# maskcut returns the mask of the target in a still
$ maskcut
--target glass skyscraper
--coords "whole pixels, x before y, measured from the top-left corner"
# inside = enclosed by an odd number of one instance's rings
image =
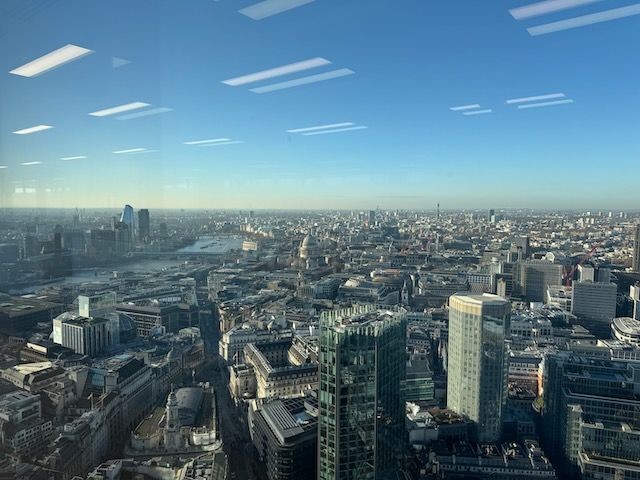
[[[126,224],[130,231],[133,236],[134,228],[134,211],[131,206],[127,204],[124,208],[121,214],[120,222]]]
[[[405,443],[405,404],[401,386],[405,377],[406,361],[406,318],[404,309],[380,309],[375,306],[357,306],[352,308],[322,313],[320,324],[320,363],[319,452],[318,479],[323,480],[376,480],[388,478],[398,471]]]
[[[148,209],[140,209],[138,212],[138,230],[139,238],[146,243],[149,239],[150,233],[150,217]]]
[[[448,407],[458,413],[467,416],[475,425],[477,442],[494,442],[500,439],[502,427],[502,415],[507,393],[508,353],[506,342],[510,321],[510,303],[502,297],[488,294],[476,295],[457,294],[450,297],[449,326],[447,399]]]

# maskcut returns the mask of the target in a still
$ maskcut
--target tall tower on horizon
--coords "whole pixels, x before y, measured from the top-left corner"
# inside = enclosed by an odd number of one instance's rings
[[[635,272],[640,272],[640,224],[638,224],[635,229],[634,244],[632,264],[632,270]]]
[[[132,235],[133,235],[135,223],[134,216],[134,211],[132,206],[127,204],[123,209],[122,214],[121,212],[120,222],[127,225]]]
[[[378,480],[395,477],[405,444],[405,405],[402,385],[406,371],[406,318],[404,309],[380,310],[374,304],[323,313],[320,322],[320,376],[319,399],[318,480]]]
[[[476,440],[483,443],[499,441],[502,433],[502,417],[507,394],[508,350],[506,343],[510,320],[510,304],[505,298],[489,294],[475,295],[455,294],[449,298],[449,321],[447,407],[458,413],[467,416],[475,425]]]
[[[148,209],[140,209],[138,212],[138,235],[140,240],[146,243],[149,239],[150,233],[150,217]]]

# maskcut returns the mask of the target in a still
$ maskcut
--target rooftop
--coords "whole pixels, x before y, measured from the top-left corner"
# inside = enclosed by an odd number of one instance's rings
[[[135,431],[135,435],[139,437],[148,437],[153,435],[161,431],[161,423],[164,417],[164,408],[158,407],[152,411],[152,413],[143,420]]]
[[[613,321],[613,327],[622,333],[627,335],[640,336],[640,321],[636,320],[632,318],[624,317],[619,318],[615,318]]]
[[[476,295],[472,294],[457,294],[453,295],[456,299],[462,302],[479,305],[492,305],[501,306],[510,303],[506,299],[497,295],[485,293]]]
[[[260,410],[263,417],[272,431],[284,444],[288,439],[317,428],[317,417],[313,416],[305,407],[305,398],[300,397],[289,399],[279,399],[263,404]]]

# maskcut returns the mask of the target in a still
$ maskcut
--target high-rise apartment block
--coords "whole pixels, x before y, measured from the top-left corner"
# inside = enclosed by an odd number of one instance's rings
[[[476,439],[481,442],[494,442],[500,440],[502,429],[502,417],[507,395],[508,361],[508,349],[506,341],[510,327],[510,303],[502,297],[490,294],[474,295],[455,294],[449,298],[449,329],[447,401],[448,407],[458,413],[467,416],[475,425]]]

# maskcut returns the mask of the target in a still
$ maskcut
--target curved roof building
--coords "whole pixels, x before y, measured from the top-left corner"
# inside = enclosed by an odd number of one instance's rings
[[[626,317],[615,318],[611,325],[613,337],[625,343],[640,346],[640,321]]]

